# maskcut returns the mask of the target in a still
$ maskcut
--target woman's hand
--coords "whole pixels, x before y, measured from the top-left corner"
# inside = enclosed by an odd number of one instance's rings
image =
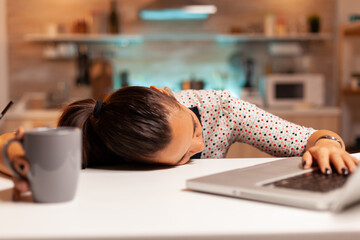
[[[174,92],[168,87],[161,88],[159,87],[154,86],[150,86],[150,88],[154,89],[167,95],[172,97],[176,97],[174,95]]]
[[[307,169],[311,167],[316,162],[323,174],[331,174],[333,168],[340,174],[346,175],[356,170],[359,163],[357,159],[345,151],[345,147],[343,142],[340,137],[336,134],[330,131],[324,130],[319,130],[312,135],[308,140],[307,151],[303,154],[302,159],[303,168]],[[342,144],[334,140],[325,138],[319,139],[322,135],[328,135],[333,136],[339,139]]]
[[[20,200],[22,194],[29,191],[29,185],[25,178],[29,170],[30,166],[25,158],[25,154],[22,147],[19,143],[14,142],[9,145],[8,152],[9,159],[13,167],[17,172],[20,176],[25,177],[23,178],[19,178],[15,176],[11,170],[7,168],[5,164],[3,159],[1,159],[0,164],[0,170],[9,175],[13,176],[14,188],[14,193],[13,197],[15,201]],[[21,141],[24,135],[24,128],[20,128],[14,133],[8,133],[1,135],[0,142],[0,146],[1,150],[8,141],[15,138]]]

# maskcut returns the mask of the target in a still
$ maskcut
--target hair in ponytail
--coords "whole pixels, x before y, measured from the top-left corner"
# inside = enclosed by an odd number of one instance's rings
[[[169,96],[151,88],[141,87],[125,87],[115,92],[111,95],[101,104],[92,99],[88,99],[76,101],[68,105],[64,110],[58,122],[58,126],[73,126],[80,127],[83,132],[83,167],[108,164],[115,164],[127,161],[147,162],[153,154],[165,148],[169,143],[171,139],[171,131],[169,121],[170,108],[173,107],[179,108],[179,104],[174,97]],[[96,118],[94,114],[95,105],[99,105],[96,108]]]

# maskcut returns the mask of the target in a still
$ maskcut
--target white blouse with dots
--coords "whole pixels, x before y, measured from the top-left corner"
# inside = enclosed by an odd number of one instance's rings
[[[305,147],[308,139],[315,130],[294,124],[273,115],[245,101],[232,97],[228,91],[202,90],[184,90],[174,94],[177,100],[182,104],[189,108],[194,107],[198,108],[201,118],[205,148],[201,154],[201,158],[224,158],[231,144],[235,142],[241,142],[249,144],[257,148],[274,156],[284,157],[293,156],[301,156],[305,151]]]

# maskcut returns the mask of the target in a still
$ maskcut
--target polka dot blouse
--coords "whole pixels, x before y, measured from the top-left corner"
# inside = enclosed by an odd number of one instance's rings
[[[177,100],[188,108],[193,107],[197,107],[201,116],[201,121],[205,148],[201,154],[201,158],[224,158],[230,146],[235,142],[241,142],[249,144],[257,148],[274,156],[284,157],[293,156],[301,156],[305,151],[305,147],[308,139],[315,130],[294,124],[282,119],[267,112],[248,102],[232,97],[228,91],[202,90],[186,90],[175,93]]]

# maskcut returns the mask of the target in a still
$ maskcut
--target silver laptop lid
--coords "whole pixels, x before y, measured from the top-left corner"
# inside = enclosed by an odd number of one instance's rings
[[[352,174],[345,185],[340,189],[326,193],[312,192],[300,190],[263,187],[263,183],[278,179],[282,179],[306,172],[299,167],[300,158],[289,158],[249,167],[237,169],[192,179],[187,181],[187,187],[192,190],[218,194],[235,197],[262,201],[313,209],[339,211],[343,209],[347,206],[360,200],[360,191],[357,191],[357,185],[360,181],[360,170]]]

